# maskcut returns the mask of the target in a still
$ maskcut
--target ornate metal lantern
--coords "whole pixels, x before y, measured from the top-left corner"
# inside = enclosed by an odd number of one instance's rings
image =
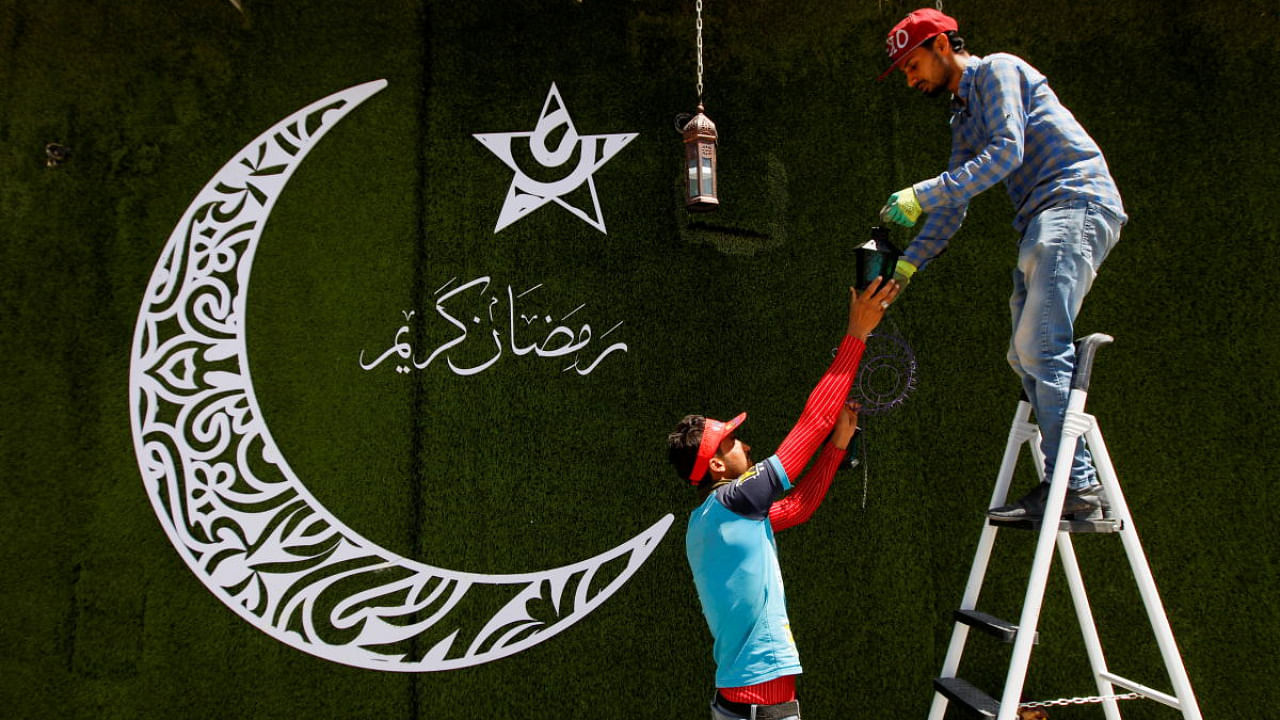
[[[702,18],[703,0],[696,0],[697,97],[698,103],[696,114],[691,117],[685,112],[676,117],[676,129],[682,133],[685,150],[685,200],[687,210],[695,212],[704,212],[714,210],[719,206],[717,175],[717,133],[715,124],[704,114],[703,97],[703,22]]]
[[[687,178],[685,202],[687,209],[691,211],[702,212],[714,210],[719,206],[717,181],[716,176],[717,160],[716,153],[717,133],[715,124],[705,115],[703,105],[699,104],[697,112],[683,127],[683,140],[685,147],[685,167]]]

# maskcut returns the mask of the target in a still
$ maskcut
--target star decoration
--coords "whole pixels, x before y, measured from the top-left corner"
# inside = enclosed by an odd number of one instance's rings
[[[580,135],[575,128],[556,86],[553,82],[534,130],[521,132],[474,134],[475,138],[504,162],[515,173],[494,230],[494,234],[550,202],[554,202],[602,232],[607,233],[596,190],[593,174],[635,137],[638,133]],[[516,151],[527,149],[536,162],[546,169],[565,168],[561,179],[545,182],[530,178],[516,160]],[[577,207],[564,198],[584,185],[589,188],[592,205],[589,209]],[[554,148],[547,144],[556,137],[561,128],[565,128]]]

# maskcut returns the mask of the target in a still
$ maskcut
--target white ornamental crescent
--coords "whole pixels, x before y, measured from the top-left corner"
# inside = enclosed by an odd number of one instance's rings
[[[449,670],[479,664],[520,652],[557,634],[600,606],[640,568],[673,522],[670,514],[614,549],[574,564],[538,572],[496,575],[446,570],[399,556],[363,538],[320,504],[292,471],[264,423],[251,380],[245,338],[245,300],[254,253],[271,210],[291,175],[318,140],[349,112],[387,85],[382,79],[345,89],[303,108],[266,131],[238,153],[201,190],[171,234],[147,286],[134,335],[129,386],[133,440],[146,492],[166,533],[184,561],[213,594],[252,625],[280,641],[321,658],[363,668],[408,672]],[[472,621],[453,611],[477,601],[491,607],[496,597],[502,608],[488,620]]]

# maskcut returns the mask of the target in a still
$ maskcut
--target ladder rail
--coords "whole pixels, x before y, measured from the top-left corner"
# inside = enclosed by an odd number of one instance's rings
[[[1109,674],[1099,635],[1085,588],[1082,576],[1069,533],[1059,532],[1057,541],[1060,559],[1068,585],[1099,695],[1106,699],[1102,701],[1105,717],[1109,720],[1121,720],[1118,704],[1114,696],[1114,689],[1108,678]]]
[[[1177,710],[1183,710],[1183,704],[1178,698],[1153,689],[1135,681],[1120,676],[1109,672],[1104,677],[1107,682],[1133,692]]]
[[[1022,443],[1032,443],[1032,449],[1036,448],[1039,436],[1038,428],[1029,422],[1032,405],[1023,398],[1018,404],[1010,429],[989,507],[997,507],[1005,503]],[[976,607],[998,530],[995,526],[984,523],[961,603],[961,610],[972,610]],[[958,622],[954,626],[940,677],[955,677],[969,633],[969,626]],[[935,693],[928,720],[943,720],[948,703],[947,698],[940,693]]]
[[[1123,528],[1119,534],[1160,651],[1175,695],[1179,699],[1185,720],[1202,720],[1201,714],[1152,573],[1100,430],[1095,421],[1086,436],[1100,478],[1115,515],[1123,521]]]
[[[989,508],[997,507],[1005,503],[1020,449],[1022,444],[1038,437],[1038,430],[1029,420],[1031,409],[1030,403],[1022,399],[1019,404],[1014,420],[1011,426],[995,487],[990,501]],[[990,558],[998,528],[986,523],[979,539],[979,544],[961,603],[961,610],[972,610],[976,608]]]
[[[1033,640],[1041,610],[1059,527],[1058,522],[1044,521],[1040,528],[1021,615],[1018,623],[1019,631],[1015,641],[1009,668],[1000,702],[1000,709],[997,720],[1016,720],[1016,714],[1029,664]],[[1066,462],[1056,463],[1051,481],[1043,517],[1060,519],[1065,500],[1074,449],[1083,429],[1073,419],[1082,414],[1087,392],[1077,387],[1071,391],[1059,446],[1059,458],[1067,458]]]

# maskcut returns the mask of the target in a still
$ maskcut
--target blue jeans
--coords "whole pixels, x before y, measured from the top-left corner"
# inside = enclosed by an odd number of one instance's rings
[[[1074,322],[1103,260],[1118,240],[1122,223],[1113,213],[1096,203],[1081,200],[1043,210],[1031,220],[1020,243],[1017,267],[1013,272],[1014,289],[1010,301],[1013,331],[1007,360],[1019,376],[1041,430],[1046,479],[1051,478],[1057,455],[1075,361]],[[1079,442],[1073,457],[1069,488],[1081,489],[1096,482],[1096,472],[1083,442]]]

